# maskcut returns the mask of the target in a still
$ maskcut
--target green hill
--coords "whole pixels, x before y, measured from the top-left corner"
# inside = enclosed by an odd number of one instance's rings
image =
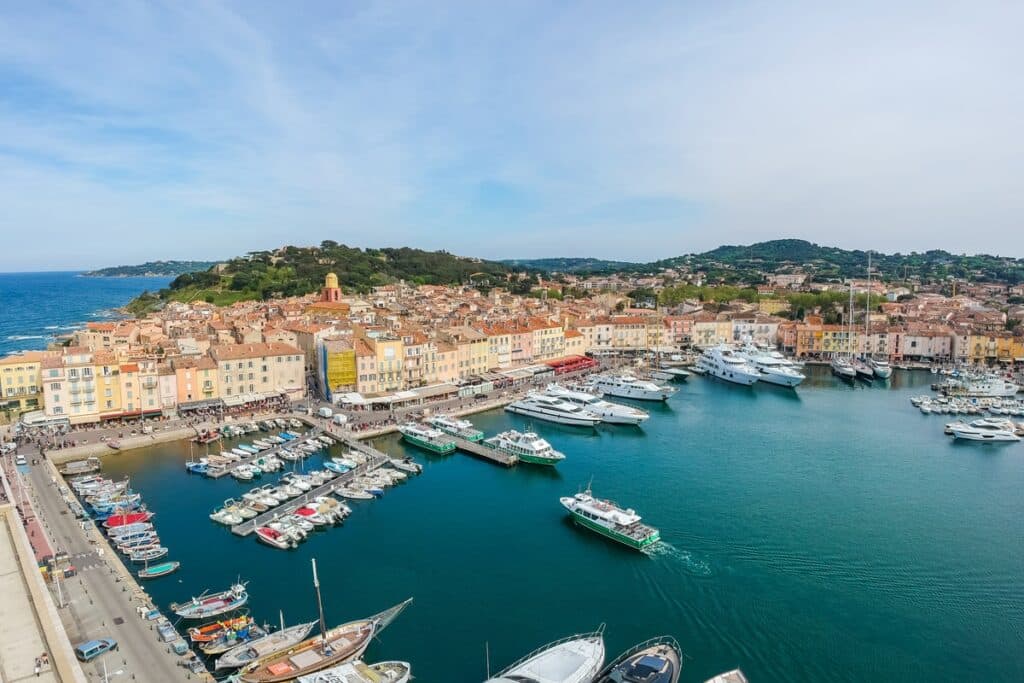
[[[578,274],[620,272],[626,272],[643,266],[643,264],[621,261],[615,261],[593,258],[559,257],[551,258],[527,259],[504,259],[500,262],[513,266],[523,267],[549,273],[554,272]]]
[[[175,277],[184,273],[198,271],[204,271],[209,269],[217,262],[203,261],[185,261],[169,260],[167,261],[152,261],[137,265],[123,265],[103,268],[82,273],[85,277]]]

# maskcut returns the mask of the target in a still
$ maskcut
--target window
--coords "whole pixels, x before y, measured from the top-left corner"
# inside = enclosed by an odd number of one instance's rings
[[[52,383],[49,388],[53,391],[59,391],[61,387],[60,383]]]

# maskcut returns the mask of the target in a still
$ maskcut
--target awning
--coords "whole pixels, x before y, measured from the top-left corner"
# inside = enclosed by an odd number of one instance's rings
[[[189,410],[206,408],[211,407],[219,407],[225,405],[221,399],[206,399],[191,402],[181,403],[177,406],[179,410]]]

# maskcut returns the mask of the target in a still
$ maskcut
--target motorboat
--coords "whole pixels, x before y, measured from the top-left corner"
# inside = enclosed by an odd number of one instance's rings
[[[245,605],[248,600],[248,594],[245,588],[245,583],[236,583],[226,590],[212,595],[203,595],[182,603],[171,603],[170,608],[178,616],[185,619],[200,619],[213,617],[230,612]]]
[[[695,367],[701,369],[706,376],[710,376],[740,385],[749,386],[759,381],[762,377],[761,373],[744,358],[727,346],[721,345],[705,350],[698,358]]]
[[[778,354],[770,354],[762,352],[755,347],[745,347],[736,354],[746,360],[748,364],[760,373],[759,381],[786,387],[796,387],[806,379],[805,375],[796,370],[784,359],[775,356]]]
[[[681,672],[683,654],[677,642],[672,637],[664,636],[640,643],[618,657],[597,676],[594,683],[678,683]]]
[[[955,439],[986,442],[1011,442],[1020,441],[1021,437],[1016,434],[1014,430],[1008,429],[1006,425],[1000,425],[988,420],[977,420],[969,424],[950,425],[952,434]]]
[[[509,430],[484,440],[484,445],[504,453],[514,456],[523,462],[540,465],[554,465],[565,459],[565,455],[551,447],[550,443],[533,432],[520,432],[516,430]]]
[[[374,495],[363,490],[346,486],[338,489],[334,494],[344,499],[355,500],[365,500],[374,499]]]
[[[527,655],[489,679],[486,683],[592,683],[602,667],[605,654],[603,634],[599,631],[591,634],[575,635],[546,645]]]
[[[398,426],[398,430],[406,441],[425,449],[441,454],[447,454],[453,452],[456,448],[455,441],[446,436],[444,432],[436,428],[419,424],[414,422],[408,422]]]
[[[117,514],[111,516],[104,521],[103,526],[108,529],[127,525],[131,524],[148,522],[155,515],[147,511],[145,512],[138,512]]]
[[[391,466],[401,471],[413,474],[418,474],[422,472],[422,465],[414,461],[410,458],[399,459],[397,458],[391,458],[388,463]]]
[[[633,407],[607,401],[590,393],[565,387],[557,383],[552,383],[547,386],[544,393],[548,396],[559,398],[574,404],[600,417],[603,422],[613,424],[627,424],[636,425],[649,419],[650,415],[645,411]]]
[[[608,374],[593,377],[590,382],[590,386],[605,396],[608,396],[638,400],[665,401],[678,391],[675,387],[665,386],[646,380],[640,379],[630,374]]]
[[[730,671],[724,672],[706,680],[704,683],[748,683],[748,680],[740,669],[735,669]]]
[[[892,366],[886,360],[870,357],[864,362],[873,370],[874,376],[880,379],[887,379],[891,377],[893,372]]]
[[[506,411],[545,421],[568,425],[594,427],[602,421],[601,417],[581,407],[563,399],[549,396],[536,392],[530,392],[527,396],[504,407]]]

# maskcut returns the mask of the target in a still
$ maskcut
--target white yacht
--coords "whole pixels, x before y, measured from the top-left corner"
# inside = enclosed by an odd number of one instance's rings
[[[491,678],[485,683],[591,683],[600,671],[604,661],[605,651],[602,633],[573,636],[547,645],[528,655]]]
[[[568,401],[534,392],[530,392],[527,396],[506,406],[506,411],[546,421],[575,426],[594,426],[601,422],[601,417]]]
[[[843,379],[855,379],[857,375],[857,371],[847,359],[839,356],[832,357],[830,364],[831,370],[833,374]]]
[[[887,361],[883,359],[878,359],[870,356],[866,361],[867,365],[873,370],[874,376],[880,379],[888,379],[893,374],[893,369]]]
[[[545,395],[563,399],[579,406],[599,416],[603,422],[613,424],[638,424],[648,419],[649,415],[646,411],[608,401],[589,393],[568,388],[553,382],[545,390]]]
[[[642,380],[628,374],[620,375],[598,375],[590,380],[590,386],[606,396],[644,400],[665,401],[677,391],[674,387],[662,386],[650,381]]]
[[[978,378],[972,378],[959,382],[961,393],[970,397],[1011,397],[1016,395],[1021,388],[1017,384],[997,377],[987,376]]]
[[[955,424],[947,425],[955,439],[989,442],[1008,442],[1018,441],[1022,439],[1007,425],[998,423],[994,421],[982,419],[968,424]]]
[[[794,387],[803,382],[806,376],[792,368],[784,359],[779,359],[772,355],[755,350],[751,351],[744,349],[736,354],[744,359],[760,373],[760,381],[787,387]]]
[[[706,374],[730,382],[748,386],[754,384],[762,378],[761,373],[726,345],[709,348],[705,350],[698,359],[696,366]]]

